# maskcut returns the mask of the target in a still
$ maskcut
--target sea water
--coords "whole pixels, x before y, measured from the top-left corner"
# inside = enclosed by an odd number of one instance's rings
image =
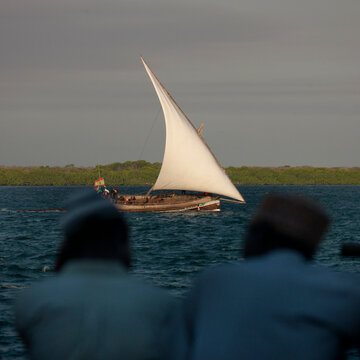
[[[326,207],[332,218],[332,225],[316,258],[317,262],[338,270],[360,272],[360,258],[341,258],[340,253],[341,244],[348,242],[360,242],[360,186],[244,186],[239,189],[248,203],[244,205],[222,202],[221,212],[153,213],[129,213],[125,215],[130,227],[133,258],[132,273],[166,289],[176,296],[182,296],[191,285],[192,281],[200,271],[206,267],[225,262],[233,262],[241,259],[242,239],[250,217],[265,194],[271,192],[304,194],[313,197]],[[57,211],[47,212],[18,212],[18,210],[45,209],[53,209],[62,208],[65,199],[80,191],[84,191],[86,187],[0,187],[0,359],[26,359],[25,352],[13,326],[13,302],[20,290],[41,279],[54,276],[53,269],[55,255],[62,237],[59,223],[62,213]],[[119,187],[119,192],[134,193],[146,193],[148,187]],[[356,353],[350,355],[351,360],[360,359]]]

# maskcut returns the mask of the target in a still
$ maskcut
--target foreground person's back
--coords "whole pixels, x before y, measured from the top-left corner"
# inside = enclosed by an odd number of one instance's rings
[[[222,359],[227,360],[234,359],[289,359],[294,360],[299,359],[340,359],[350,345],[360,345],[360,277],[355,274],[336,273],[326,268],[311,265],[310,260],[326,227],[326,215],[313,204],[298,198],[275,196],[267,199],[252,224],[245,246],[245,255],[247,260],[235,265],[225,265],[206,271],[200,278],[184,302],[182,310],[172,329],[174,337],[168,348],[167,358],[178,359]]]
[[[159,355],[159,334],[171,308],[172,300],[165,292],[135,278],[127,272],[130,261],[129,247],[126,226],[116,209],[107,201],[100,199],[94,193],[76,200],[70,207],[64,223],[65,239],[57,260],[57,275],[24,291],[16,305],[16,313],[17,327],[28,349],[31,359],[157,359]]]
[[[278,251],[271,254],[236,265],[224,266],[205,272],[186,301],[184,310],[188,341],[189,359],[336,359],[348,346],[348,340],[353,342],[360,339],[360,279],[349,275],[339,274],[317,267],[310,268],[301,256],[289,251]]]

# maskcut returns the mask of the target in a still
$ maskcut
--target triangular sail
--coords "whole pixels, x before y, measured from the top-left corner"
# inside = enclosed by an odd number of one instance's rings
[[[166,126],[166,142],[164,155],[161,169],[157,180],[152,189],[157,190],[163,189],[196,191],[220,194],[244,202],[243,198],[221,167],[205,142],[199,135],[196,129],[172,98],[165,88],[147,65],[143,58],[141,58],[148,74],[152,82],[161,104],[163,110]]]

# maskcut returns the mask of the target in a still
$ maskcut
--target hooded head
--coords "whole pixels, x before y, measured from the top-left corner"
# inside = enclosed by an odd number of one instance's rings
[[[296,250],[303,254],[307,259],[311,259],[316,251],[321,240],[327,229],[329,222],[329,217],[323,208],[313,200],[300,196],[280,194],[272,194],[266,196],[263,200],[258,210],[252,218],[245,244],[245,257],[251,256],[260,255],[279,248],[287,248]]]
[[[56,268],[58,272],[67,261],[75,259],[91,259],[119,261],[129,268],[130,264],[130,252],[128,236],[128,228],[120,213],[109,200],[104,199],[93,191],[80,193],[69,201],[65,207],[66,212],[62,219],[61,223],[64,235],[64,239],[61,245],[57,257]]]

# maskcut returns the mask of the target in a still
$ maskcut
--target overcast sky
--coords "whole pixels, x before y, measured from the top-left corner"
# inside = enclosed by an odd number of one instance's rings
[[[0,0],[0,165],[66,165],[89,166],[142,159],[153,162],[162,161],[165,133],[162,114],[156,94],[139,58],[140,53],[196,127],[205,122],[203,135],[223,166],[301,166],[360,166],[360,0],[178,0],[174,1],[164,0]],[[155,123],[144,150],[147,136]]]

